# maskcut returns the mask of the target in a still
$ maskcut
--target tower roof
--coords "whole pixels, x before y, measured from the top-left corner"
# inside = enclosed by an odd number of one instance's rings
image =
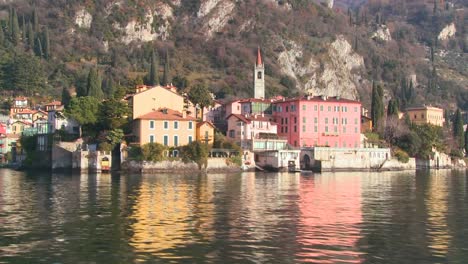
[[[263,65],[261,54],[260,47],[258,47],[257,54],[257,58],[256,65],[258,66]]]

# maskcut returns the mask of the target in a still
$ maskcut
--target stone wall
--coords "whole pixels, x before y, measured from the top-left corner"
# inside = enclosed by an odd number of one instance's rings
[[[196,163],[185,163],[179,160],[172,161],[168,160],[159,162],[135,161],[127,161],[122,164],[122,170],[134,172],[148,173],[163,172],[172,172],[176,171],[181,172],[199,172],[198,167]],[[232,164],[227,158],[209,158],[208,161],[207,172],[232,171],[240,171],[240,167],[236,164]]]

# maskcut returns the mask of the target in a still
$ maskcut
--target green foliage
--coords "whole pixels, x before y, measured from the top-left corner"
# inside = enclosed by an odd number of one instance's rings
[[[103,129],[108,130],[113,130],[118,128],[122,128],[128,121],[128,117],[130,116],[131,111],[128,105],[124,102],[120,100],[114,99],[110,99],[102,102],[99,109],[99,122]]]
[[[188,97],[190,101],[194,104],[199,106],[202,110],[202,117],[203,115],[203,110],[204,108],[213,104],[213,99],[210,92],[207,87],[203,84],[197,84],[190,89],[188,93]]]
[[[148,80],[148,85],[154,86],[160,84],[158,73],[159,71],[159,60],[156,52],[153,49],[151,56],[151,61]]]
[[[114,129],[107,132],[106,139],[111,146],[112,148],[121,142],[123,142],[122,141],[124,137],[124,133],[122,129]]]
[[[384,113],[383,94],[383,90],[381,86],[379,85],[375,85],[375,83],[373,83],[372,94],[371,114],[372,122],[374,130],[378,128],[381,124]]]
[[[10,88],[13,90],[19,91],[30,94],[34,92],[44,91],[43,90],[45,87],[45,81],[46,79],[42,65],[39,59],[35,57],[28,54],[18,54],[13,60],[13,62],[10,66],[11,79]]]
[[[87,96],[95,97],[95,98],[99,99],[103,99],[104,95],[101,87],[102,83],[101,79],[97,70],[98,69],[94,67],[90,69],[90,70],[87,81]]]
[[[394,154],[398,161],[402,162],[403,163],[408,163],[409,159],[409,155],[404,151],[400,149],[397,149]]]
[[[389,101],[387,111],[387,118],[392,116],[396,116],[397,117],[399,112],[399,108],[398,101],[396,99],[392,99],[390,100]]]
[[[65,86],[62,90],[61,102],[64,106],[68,106],[69,103],[71,99],[71,96],[69,91]]]
[[[11,27],[11,39],[13,44],[15,45],[19,44],[20,40],[20,28],[18,23],[18,19],[16,11],[16,9],[14,9],[12,10]]]
[[[465,142],[464,149],[466,154],[468,155],[468,125],[464,133],[464,144]]]
[[[453,132],[453,136],[457,143],[459,148],[463,148],[465,145],[465,140],[464,136],[463,123],[462,116],[459,108],[457,110],[454,117],[453,127],[452,132]]]
[[[209,146],[198,141],[194,141],[189,144],[185,146],[181,147],[181,156],[183,161],[187,163],[188,162],[195,162],[200,170],[207,167],[208,158],[209,152]]]
[[[101,142],[100,144],[99,142],[98,149],[101,151],[112,151],[113,147],[113,145],[108,142]]]
[[[403,135],[398,139],[396,145],[406,152],[411,156],[415,156],[420,158],[429,159],[433,154],[432,149],[433,147],[440,151],[444,151],[444,145],[441,141],[443,137],[443,132],[441,127],[429,124],[422,125],[412,125],[410,132]]]
[[[163,85],[169,85],[171,82],[170,71],[169,56],[169,52],[167,49],[166,54],[164,67],[163,80]]]
[[[43,46],[44,57],[47,61],[49,59],[50,55],[50,48],[49,31],[47,27],[46,27],[44,31],[43,42],[44,45]]]
[[[27,30],[27,40],[28,48],[29,50],[33,50],[34,48],[35,39],[35,35],[33,29],[33,27],[31,23],[28,23]]]
[[[156,162],[164,160],[164,152],[167,148],[161,144],[157,143],[149,143],[144,145],[141,148],[141,158],[145,161],[151,161]]]
[[[88,96],[83,97],[76,97],[71,100],[68,107],[65,111],[66,116],[74,119],[81,125],[95,124],[98,120],[99,102],[96,98]]]

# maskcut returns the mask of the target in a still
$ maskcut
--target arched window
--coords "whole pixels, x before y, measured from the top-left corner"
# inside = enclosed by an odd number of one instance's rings
[[[257,76],[258,79],[262,79],[262,72],[260,71],[258,71]]]

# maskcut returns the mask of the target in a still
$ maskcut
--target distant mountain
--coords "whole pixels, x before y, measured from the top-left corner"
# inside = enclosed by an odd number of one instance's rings
[[[167,52],[172,82],[183,89],[199,82],[205,82],[218,97],[252,96],[252,74],[256,48],[260,45],[266,65],[266,96],[280,94],[290,96],[304,93],[335,95],[363,100],[365,105],[369,104],[371,82],[375,81],[384,84],[387,99],[403,97],[402,86],[411,81],[416,89],[412,103],[430,103],[452,108],[458,105],[468,109],[468,69],[467,7],[463,1],[440,1],[435,5],[430,1],[380,0],[335,0],[333,8],[327,8],[330,1],[286,0],[156,0],[125,1],[121,0],[87,1],[53,0],[34,1],[35,8],[26,0],[2,1],[0,16],[6,41],[0,54],[2,89],[11,89],[17,92],[36,92],[44,90],[48,94],[60,95],[62,89],[72,87],[78,90],[84,86],[90,68],[96,65],[103,79],[104,88],[112,84],[130,87],[144,79],[149,69],[152,49],[159,52],[161,81]],[[39,58],[44,82],[38,82],[36,88],[18,89],[13,85],[21,83],[10,80],[23,68],[14,58],[22,53],[29,61],[32,53]],[[16,14],[20,31],[16,45],[12,34],[13,8]],[[50,56],[44,57],[45,34],[48,34]],[[29,23],[33,24],[34,38],[31,42],[28,35]],[[39,25],[34,25],[34,9]]]

